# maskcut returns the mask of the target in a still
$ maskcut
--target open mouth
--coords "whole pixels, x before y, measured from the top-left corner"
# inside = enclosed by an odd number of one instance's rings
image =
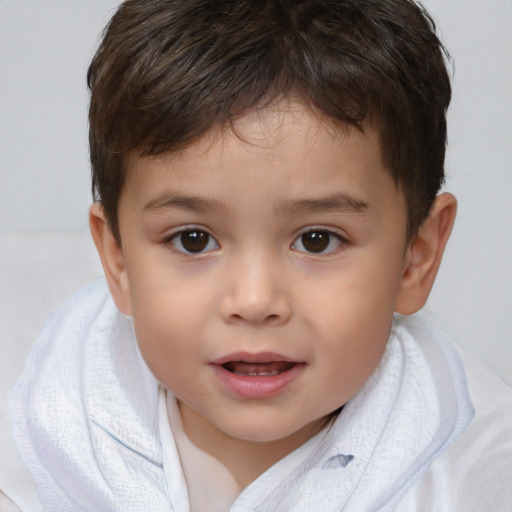
[[[223,368],[235,374],[245,376],[275,376],[290,370],[298,364],[297,362],[280,361],[264,362],[229,361],[221,365]]]
[[[306,366],[306,362],[294,360],[289,357],[271,352],[254,353],[244,352],[230,354],[215,360],[210,363],[214,367],[215,374],[223,385],[232,393],[245,399],[257,399],[270,398],[282,392],[301,376]]]

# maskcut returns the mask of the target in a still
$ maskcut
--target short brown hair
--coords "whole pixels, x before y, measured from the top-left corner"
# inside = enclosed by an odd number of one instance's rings
[[[102,205],[114,235],[119,239],[117,208],[126,173],[127,153],[135,149],[145,155],[156,155],[185,148],[216,126],[224,126],[245,113],[291,96],[338,123],[362,129],[364,120],[379,129],[384,159],[398,186],[402,187],[408,206],[408,234],[411,238],[426,217],[444,179],[444,161],[446,142],[446,112],[451,96],[450,80],[445,65],[445,52],[435,32],[434,22],[421,5],[407,0],[126,0],[119,8],[106,28],[102,42],[88,70],[88,83],[91,93],[89,118],[93,195]]]

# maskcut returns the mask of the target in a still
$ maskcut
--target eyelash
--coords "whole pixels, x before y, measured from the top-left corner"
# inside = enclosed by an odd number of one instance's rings
[[[337,232],[323,227],[312,226],[299,233],[294,239],[290,247],[294,251],[307,254],[320,255],[331,254],[337,252],[340,247],[348,243],[347,239]],[[185,256],[206,254],[219,249],[220,245],[208,231],[198,226],[189,226],[172,233],[163,240],[164,244],[172,246],[175,251]],[[320,250],[308,250],[304,245],[306,241],[305,237],[312,234],[320,235],[311,239],[307,242],[317,246],[314,248]],[[196,238],[193,237],[187,241],[183,240],[183,235],[188,233],[190,234],[195,233]],[[191,243],[196,244],[197,251],[193,250],[189,245],[188,249],[183,243]],[[326,251],[332,244],[334,240],[335,247]],[[305,250],[298,249],[297,246],[300,243]],[[208,247],[213,244],[215,247]]]

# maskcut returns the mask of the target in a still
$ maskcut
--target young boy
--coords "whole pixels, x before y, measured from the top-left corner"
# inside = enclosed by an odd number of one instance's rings
[[[442,184],[450,83],[432,20],[420,6],[408,0],[296,0],[234,1],[126,0],[112,19],[90,68],[90,143],[95,203],[90,210],[90,226],[107,278],[82,290],[49,319],[12,396],[15,441],[36,484],[43,510],[198,511],[509,511],[512,494],[511,390],[458,352],[420,311],[429,295],[455,218],[456,200],[449,194],[437,195]]]

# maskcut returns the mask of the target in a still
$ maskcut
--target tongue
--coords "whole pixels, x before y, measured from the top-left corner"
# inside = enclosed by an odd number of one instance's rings
[[[293,362],[277,361],[273,362],[259,363],[239,361],[230,361],[222,366],[227,370],[237,374],[251,376],[267,376],[280,374],[292,368],[297,363]]]

